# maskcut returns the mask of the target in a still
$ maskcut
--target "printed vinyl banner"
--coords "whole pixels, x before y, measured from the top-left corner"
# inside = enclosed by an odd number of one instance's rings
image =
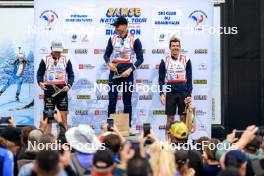
[[[196,0],[166,0],[162,1],[156,0],[147,0],[143,1],[135,0],[103,0],[99,1],[91,0],[77,0],[73,1],[63,0],[50,1],[46,0],[35,0],[35,27],[32,29],[35,34],[35,73],[37,71],[41,58],[50,53],[50,46],[52,41],[57,40],[62,41],[64,48],[64,54],[68,55],[73,65],[75,76],[75,81],[73,86],[69,92],[69,121],[71,125],[86,124],[94,125],[95,130],[99,130],[101,124],[105,122],[107,117],[108,97],[108,89],[107,89],[109,70],[104,61],[103,57],[108,40],[110,36],[116,33],[114,29],[110,24],[120,15],[125,16],[129,22],[129,33],[136,35],[142,42],[144,54],[144,62],[134,73],[134,84],[137,90],[132,95],[133,117],[132,125],[134,129],[140,131],[144,122],[150,122],[153,129],[160,139],[164,139],[164,128],[166,123],[165,108],[160,102],[158,88],[158,69],[161,59],[169,54],[169,39],[173,36],[179,37],[181,41],[182,53],[190,58],[192,63],[193,77],[193,90],[192,95],[193,101],[193,105],[196,109],[196,115],[197,131],[192,135],[192,139],[201,136],[210,136],[211,130],[211,113],[212,106],[211,99],[211,75],[212,47],[212,37],[209,33],[213,20],[213,5],[211,0],[202,0],[197,4]],[[36,104],[35,108],[36,118],[35,123],[39,125],[39,119],[43,109],[43,91],[35,84],[37,90],[35,96]],[[117,111],[123,111],[122,95],[118,95]]]
[[[28,32],[28,27],[33,25],[34,21],[34,8],[0,8],[0,19],[1,23],[0,34],[0,113],[0,117],[5,117],[12,116],[14,119],[17,125],[32,125],[34,122],[34,94],[35,90],[33,89],[34,65],[34,36]],[[23,62],[18,62],[18,55],[19,51],[24,57]]]

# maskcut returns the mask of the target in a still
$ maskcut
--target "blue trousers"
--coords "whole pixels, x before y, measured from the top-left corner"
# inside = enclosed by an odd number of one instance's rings
[[[113,79],[114,72],[110,71],[109,80],[109,84],[110,90],[108,94],[109,96],[108,115],[108,117],[112,114],[116,112],[116,106],[118,95],[118,90],[119,92],[118,85],[122,85],[122,87],[120,86],[122,89],[123,97],[124,109],[124,113],[128,113],[129,115],[129,124],[131,127],[132,113],[132,108],[131,101],[133,88],[129,85],[133,85],[133,72],[131,73],[129,77],[123,78],[121,78]],[[130,90],[129,88],[130,86]]]
[[[11,76],[13,77],[7,81],[7,82],[1,90],[1,92],[4,92],[11,84],[12,80],[14,80],[17,84],[17,88],[16,95],[19,95],[21,91],[21,87],[23,82],[23,77],[22,76],[18,76],[14,75],[15,76]]]

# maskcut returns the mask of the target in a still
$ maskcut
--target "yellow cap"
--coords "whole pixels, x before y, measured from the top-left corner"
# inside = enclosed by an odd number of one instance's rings
[[[169,131],[171,135],[179,139],[187,139],[188,137],[188,129],[186,125],[184,124],[186,123],[181,122],[177,122],[173,124],[170,127]]]

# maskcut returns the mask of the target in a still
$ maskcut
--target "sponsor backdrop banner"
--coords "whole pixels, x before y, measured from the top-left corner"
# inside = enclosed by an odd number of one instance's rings
[[[161,105],[159,98],[158,86],[158,70],[159,64],[162,58],[169,54],[169,39],[174,35],[181,38],[182,54],[187,55],[192,60],[193,76],[193,105],[196,109],[197,132],[192,135],[192,139],[201,136],[210,136],[211,126],[211,72],[212,50],[212,41],[209,27],[212,26],[213,18],[213,3],[209,0],[203,0],[198,3],[194,0],[181,1],[179,0],[163,0],[165,1],[151,0],[142,1],[136,0],[109,0],[105,1],[83,0],[70,1],[62,0],[50,1],[50,3],[45,0],[35,0],[35,25],[34,29],[36,33],[35,38],[35,74],[42,57],[50,53],[50,43],[54,40],[58,40],[62,41],[65,49],[64,54],[69,56],[73,64],[75,75],[75,81],[73,86],[69,93],[69,121],[71,125],[88,124],[92,125],[98,131],[101,124],[106,121],[107,116],[108,96],[108,91],[107,87],[109,70],[103,61],[103,56],[109,37],[115,33],[114,28],[110,25],[118,16],[123,15],[129,20],[129,33],[136,35],[140,38],[144,51],[144,62],[139,69],[135,70],[134,78],[137,91],[133,93],[132,101],[133,109],[133,129],[140,131],[144,122],[150,122],[154,130],[160,139],[164,139],[164,129],[166,122],[165,107]],[[36,118],[35,123],[39,125],[39,120],[43,107],[43,93],[36,83]],[[117,111],[123,110],[122,94],[118,96]]]
[[[34,52],[34,36],[28,31],[28,27],[33,25],[34,21],[34,12],[33,8],[0,8],[0,19],[1,23],[0,34],[0,91],[4,92],[0,95],[0,117],[4,117],[11,116],[13,117],[17,125],[32,125],[34,122],[34,96],[33,81]],[[17,68],[21,65],[16,62],[19,51],[19,46],[21,51],[24,55],[24,59],[28,61],[24,68],[24,72],[20,72]],[[19,93],[19,101],[15,99],[16,93]]]

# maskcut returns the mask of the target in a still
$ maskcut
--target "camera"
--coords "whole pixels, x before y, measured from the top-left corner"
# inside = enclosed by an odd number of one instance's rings
[[[260,126],[262,127],[257,127],[259,128],[257,132],[256,131],[255,135],[258,136],[264,137],[264,126]],[[235,135],[236,138],[240,138],[244,131],[245,130],[236,130]]]
[[[48,124],[53,123],[51,122],[55,121],[54,116],[57,112],[58,111],[54,110],[48,109],[50,110],[45,110],[43,111],[44,121],[47,117],[48,121]]]
[[[131,150],[132,148],[135,152],[135,156],[140,156],[140,143],[136,141],[131,141]]]
[[[107,125],[108,123],[107,127],[108,131],[114,131],[110,128],[112,128],[114,124],[114,119],[108,118],[107,121]]]
[[[9,119],[11,119],[11,117],[0,117],[0,124],[9,124]]]
[[[143,125],[144,137],[145,137],[150,134],[151,127],[150,123],[144,123]]]

